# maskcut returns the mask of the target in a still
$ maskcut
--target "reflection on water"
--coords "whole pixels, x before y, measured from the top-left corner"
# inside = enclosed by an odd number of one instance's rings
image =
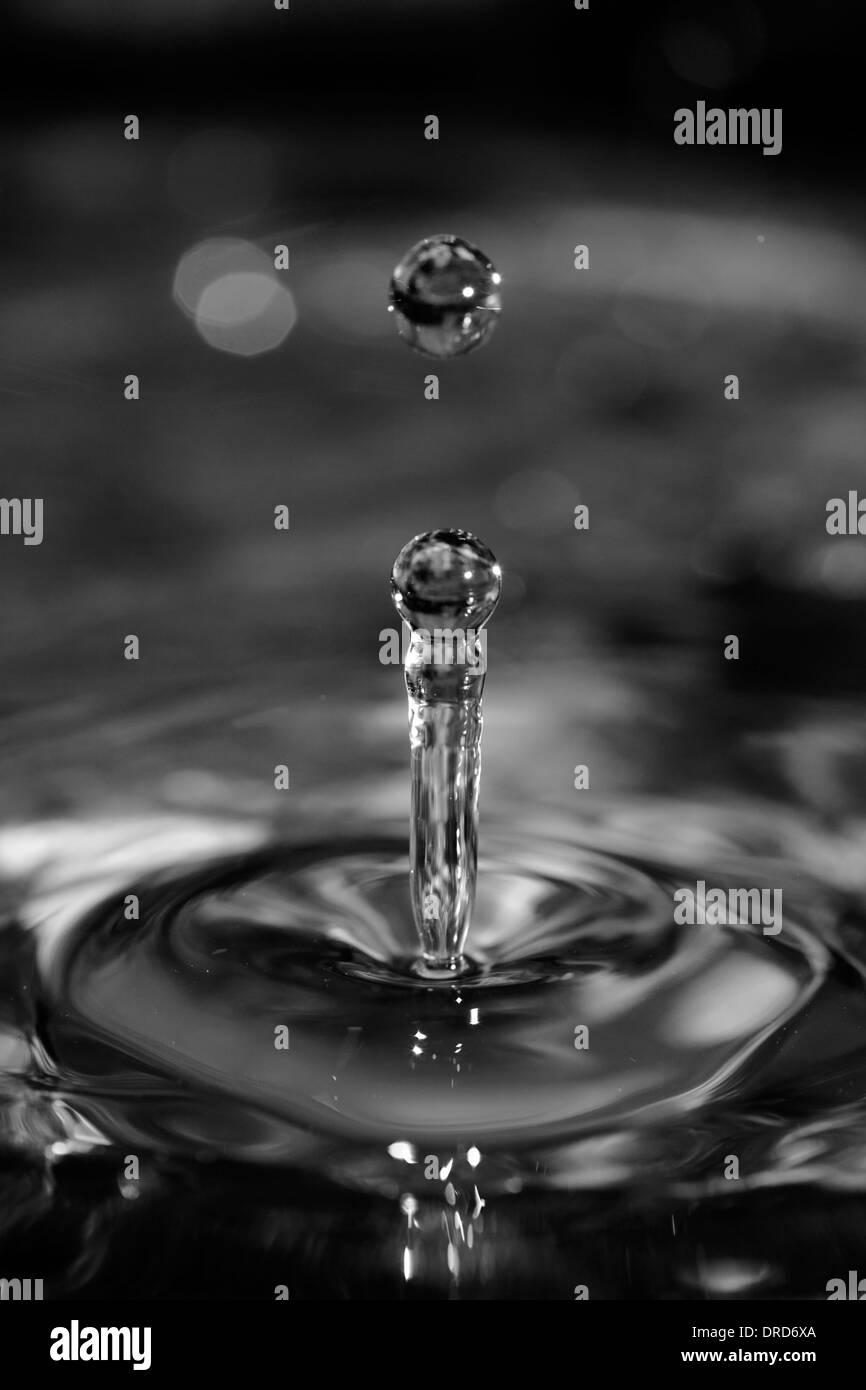
[[[142,1239],[133,1205],[159,1213],[194,1181],[197,1211],[226,1208],[210,1238],[223,1253],[236,1246],[238,1206],[256,1212],[243,1243],[270,1261],[290,1257],[295,1292],[361,1295],[366,1287],[503,1295],[512,1287],[567,1298],[586,1258],[609,1296],[734,1296],[743,1279],[778,1298],[823,1288],[823,1265],[803,1266],[809,1228],[774,1232],[772,1261],[755,1241],[753,1201],[762,1192],[784,1208],[788,1189],[808,1208],[822,1192],[828,1222],[845,1192],[862,1192],[866,1162],[862,916],[826,879],[826,838],[800,820],[759,809],[764,841],[749,844],[748,813],[691,805],[688,835],[671,836],[684,807],[631,801],[582,824],[580,840],[555,838],[563,816],[527,823],[518,839],[488,832],[472,944],[473,970],[457,983],[421,982],[409,969],[416,946],[408,901],[406,840],[388,822],[362,840],[339,835],[332,805],[328,840],[271,847],[265,825],[191,817],[17,832],[3,844],[4,862],[31,873],[19,924],[5,934],[6,970],[15,976],[3,1017],[3,1144],[15,1158],[17,1222],[37,1226],[67,1212],[70,1248],[52,1257],[56,1287],[99,1294],[127,1239]],[[750,927],[675,927],[671,888],[701,873],[752,884],[764,872],[785,889],[785,926],[777,939]],[[299,1236],[310,1196],[326,1215],[311,1246]],[[250,1296],[268,1296],[251,1269],[239,1277]],[[138,922],[123,916],[131,892],[142,905]],[[139,1158],[140,1177],[123,1176],[130,1154]],[[735,1184],[726,1175],[732,1154],[740,1166]],[[173,1275],[159,1275],[154,1289],[173,1288]],[[256,1173],[239,1201],[241,1172]],[[278,1196],[268,1172],[285,1176]]]

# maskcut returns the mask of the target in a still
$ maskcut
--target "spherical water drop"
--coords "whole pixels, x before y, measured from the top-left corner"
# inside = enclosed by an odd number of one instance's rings
[[[401,338],[418,351],[435,358],[447,358],[465,354],[486,342],[492,332],[501,308],[500,276],[484,253],[459,237],[443,234],[427,238],[413,246],[396,268],[391,278],[389,312],[393,313]]]
[[[502,584],[501,570],[492,552],[481,540],[464,530],[443,529],[420,534],[404,546],[393,565],[391,583],[393,600],[400,615],[413,628],[428,626],[431,618],[439,619],[447,627],[455,626],[476,631],[486,623],[498,603]]]

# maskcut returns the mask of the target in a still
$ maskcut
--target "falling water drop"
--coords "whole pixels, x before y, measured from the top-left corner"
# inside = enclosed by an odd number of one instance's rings
[[[478,539],[463,530],[438,530],[417,536],[404,547],[394,563],[391,579],[392,597],[399,613],[413,631],[404,667],[409,703],[411,766],[410,878],[413,913],[428,974],[452,976],[463,968],[463,951],[473,907],[476,877],[482,693],[487,662],[482,630],[499,601],[502,577],[493,553]]]
[[[431,357],[447,358],[465,354],[486,342],[492,332],[501,308],[500,276],[483,252],[462,239],[451,235],[435,235],[414,245],[392,273],[389,310],[394,316],[401,337],[413,348]]]

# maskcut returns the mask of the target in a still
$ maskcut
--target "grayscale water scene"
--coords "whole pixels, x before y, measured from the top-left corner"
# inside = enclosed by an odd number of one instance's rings
[[[47,1298],[187,1299],[342,1300],[825,1300],[828,1281],[861,1267],[866,1231],[866,543],[858,525],[863,472],[866,263],[863,198],[815,171],[820,156],[786,125],[782,156],[675,144],[672,112],[708,94],[721,105],[781,106],[796,73],[777,60],[778,95],[741,97],[772,47],[772,20],[659,17],[621,42],[649,55],[618,116],[600,93],[621,60],[580,59],[596,115],[569,113],[562,34],[582,13],[543,21],[533,68],[551,54],[551,107],[521,99],[515,6],[446,7],[418,59],[428,85],[407,94],[398,63],[421,7],[372,6],[374,30],[336,62],[333,108],[312,102],[331,61],[330,29],[293,5],[297,53],[284,77],[273,35],[285,16],[248,21],[226,0],[209,48],[160,6],[120,41],[85,4],[39,23],[16,6],[14,53],[43,53],[49,77],[72,44],[87,73],[113,75],[21,124],[0,157],[7,207],[0,315],[2,806],[0,830],[0,1276],[42,1277]],[[517,95],[498,121],[460,94],[453,56],[487,57]],[[106,46],[119,41],[141,75],[165,63],[165,83],[126,90]],[[341,3],[332,22],[362,37],[365,23]],[[141,113],[139,137],[124,137],[125,113]],[[613,44],[609,14],[594,33]]]

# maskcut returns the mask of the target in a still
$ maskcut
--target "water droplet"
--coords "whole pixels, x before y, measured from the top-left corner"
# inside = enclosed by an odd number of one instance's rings
[[[412,247],[393,272],[391,281],[389,311],[393,314],[401,337],[414,349],[432,357],[447,358],[462,355],[485,343],[491,335],[501,308],[501,277],[484,253],[459,237],[442,234],[424,239]]]
[[[502,581],[501,571],[492,552],[478,538],[463,530],[436,530],[417,536],[402,549],[393,565],[391,583],[393,600],[401,617],[413,628],[425,627],[432,619],[450,627],[457,623],[464,629],[478,630],[488,621],[499,599]]]

